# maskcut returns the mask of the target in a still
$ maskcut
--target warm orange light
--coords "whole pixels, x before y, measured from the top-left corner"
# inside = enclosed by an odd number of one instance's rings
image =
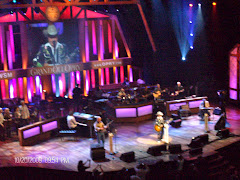
[[[218,4],[215,2],[213,2],[212,5],[215,6]]]
[[[193,4],[189,4],[190,7],[193,7]]]

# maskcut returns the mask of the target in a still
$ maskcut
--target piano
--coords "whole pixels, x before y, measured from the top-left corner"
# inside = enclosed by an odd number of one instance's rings
[[[87,125],[90,129],[90,137],[93,138],[93,125],[95,121],[96,116],[97,117],[99,117],[91,114],[90,114],[75,112],[74,112],[73,116],[77,119],[75,120],[81,123],[87,124]]]

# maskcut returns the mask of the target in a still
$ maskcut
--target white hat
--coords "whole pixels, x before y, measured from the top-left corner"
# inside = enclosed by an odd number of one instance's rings
[[[57,36],[58,35],[58,31],[55,26],[55,25],[52,24],[48,26],[47,29],[46,28],[43,32],[45,36]]]
[[[160,111],[158,111],[156,115],[159,116],[163,116],[163,113]]]

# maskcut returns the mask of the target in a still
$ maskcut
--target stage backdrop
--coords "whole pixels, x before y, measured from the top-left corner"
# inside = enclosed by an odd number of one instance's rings
[[[45,12],[46,8],[42,6],[40,13],[36,13],[32,8],[28,8],[26,14],[19,12],[1,17],[0,22],[0,41],[1,63],[0,67],[1,95],[2,99],[17,98],[15,97],[24,98],[26,102],[31,102],[34,95],[40,95],[42,99],[45,99],[45,94],[53,93],[57,96],[65,96],[72,97],[72,90],[78,83],[84,90],[84,95],[88,94],[89,89],[94,88],[99,85],[123,82],[125,77],[128,77],[129,81],[133,81],[131,63],[131,55],[117,18],[115,15],[99,13],[77,7],[58,7],[61,13],[58,21],[53,23],[46,20]]]

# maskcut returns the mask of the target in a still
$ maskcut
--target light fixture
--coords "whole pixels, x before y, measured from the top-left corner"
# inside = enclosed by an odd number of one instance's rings
[[[193,7],[193,4],[189,4],[189,7]]]
[[[193,33],[190,33],[190,36],[193,36]]]
[[[218,4],[215,2],[213,2],[212,5],[215,6]]]
[[[190,49],[193,49],[193,46],[190,46]]]
[[[190,24],[192,24],[192,21],[189,21]]]
[[[185,61],[187,59],[184,57],[182,57],[182,60]]]

